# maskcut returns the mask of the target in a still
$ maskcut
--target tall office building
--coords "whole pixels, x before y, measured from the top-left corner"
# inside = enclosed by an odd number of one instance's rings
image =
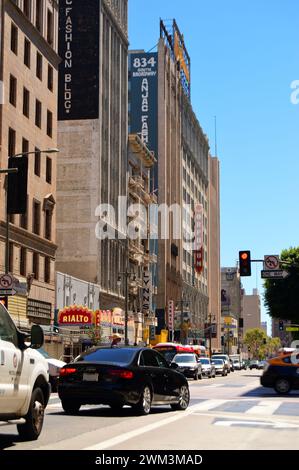
[[[250,329],[256,328],[261,329],[261,306],[260,295],[257,289],[253,289],[252,295],[243,295],[242,302],[242,314],[244,321],[244,335]]]
[[[32,152],[28,157],[28,177],[27,210],[24,215],[10,215],[8,271],[23,285],[15,296],[9,298],[9,310],[17,324],[24,328],[28,327],[31,322],[49,325],[54,314],[55,298],[56,211],[56,155],[40,152],[57,146],[57,79],[59,58],[57,54],[58,38],[58,2],[53,0],[2,0],[1,5],[1,43],[0,80],[3,86],[3,99],[0,105],[0,168],[8,168],[8,157],[23,153]],[[5,271],[5,233],[6,229],[5,184],[5,176],[0,174],[0,273]]]
[[[209,261],[208,265],[209,277],[209,322],[215,325],[214,329],[212,329],[212,350],[219,350],[221,347],[221,278],[220,243],[220,163],[218,158],[209,156],[209,196],[208,200],[209,204],[209,218],[208,216],[209,226],[208,230],[209,238]]]
[[[205,323],[208,319],[208,252],[209,144],[192,108],[191,93],[190,58],[178,26],[174,20],[170,22],[160,22],[160,38],[157,52],[131,51],[129,63],[130,77],[129,87],[130,91],[129,126],[130,132],[138,133],[157,159],[151,174],[151,189],[158,197],[160,219],[153,217],[151,223],[158,229],[150,248],[158,257],[157,271],[153,273],[153,282],[157,289],[157,294],[154,298],[159,330],[166,327],[170,329],[170,337],[186,342],[196,342],[204,338]],[[167,306],[172,300],[175,307],[174,322],[170,323]],[[195,250],[191,241],[195,224],[200,246]],[[176,219],[175,227],[172,223]]]
[[[57,266],[60,271],[86,281],[101,285],[100,304],[102,309],[110,309],[117,306],[124,307],[124,281],[119,291],[118,284],[118,276],[125,271],[127,257],[125,240],[123,236],[124,226],[120,223],[118,197],[127,195],[128,91],[128,81],[127,58],[128,49],[127,26],[127,0],[110,1],[106,0],[84,0],[84,2],[74,2],[69,6],[67,0],[60,0],[59,53],[62,59],[59,71],[59,128],[58,137],[61,154],[58,169],[58,190],[57,237],[58,243]],[[115,218],[109,210],[96,210],[100,204],[110,204],[115,212]],[[115,239],[100,239],[102,234],[114,232]],[[88,307],[93,307],[91,299],[87,299]]]

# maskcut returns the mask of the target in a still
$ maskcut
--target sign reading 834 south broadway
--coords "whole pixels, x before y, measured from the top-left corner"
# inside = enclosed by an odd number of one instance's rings
[[[130,85],[130,117],[129,132],[133,134],[137,132],[150,151],[154,151],[156,158],[158,151],[158,132],[157,128],[158,100],[158,57],[157,53],[131,53],[129,57]],[[153,177],[155,186],[150,189],[157,189],[158,185],[156,168],[155,167]]]
[[[82,1],[74,0],[60,0],[59,5],[59,55],[61,58],[61,62],[59,66],[59,95],[58,118],[60,120],[98,119],[99,115],[99,12],[100,4],[99,0],[86,0]]]

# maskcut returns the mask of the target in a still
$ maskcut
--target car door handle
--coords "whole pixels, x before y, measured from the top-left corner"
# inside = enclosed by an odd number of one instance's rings
[[[5,365],[5,358],[4,351],[1,351],[0,354],[0,362],[1,366]]]

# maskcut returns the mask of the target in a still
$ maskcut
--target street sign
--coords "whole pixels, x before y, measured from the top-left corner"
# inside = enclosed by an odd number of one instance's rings
[[[284,279],[288,277],[289,275],[290,274],[286,271],[280,270],[265,270],[261,272],[261,275],[262,279]]]
[[[299,327],[286,327],[286,332],[297,332],[299,331]]]
[[[174,302],[173,300],[169,300],[168,303],[168,308],[167,306],[168,314],[168,327],[170,331],[173,331],[174,329]]]
[[[13,281],[14,283],[13,277],[9,274],[2,274],[0,277],[0,289],[11,289],[13,286]]]
[[[16,290],[12,289],[0,289],[0,296],[12,296],[17,294]]]
[[[264,257],[264,270],[267,271],[276,271],[280,269],[280,260],[279,255],[268,255]]]

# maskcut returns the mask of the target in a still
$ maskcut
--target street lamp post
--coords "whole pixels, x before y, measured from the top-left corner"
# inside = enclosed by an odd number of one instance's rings
[[[8,175],[6,178],[6,232],[5,255],[5,273],[8,274],[9,270],[9,221],[8,198]],[[35,151],[19,153],[8,158],[19,158],[30,155],[38,153],[45,153],[50,154],[57,153],[60,151],[59,150],[55,148],[51,148],[49,149],[36,152],[37,151]],[[1,173],[11,174],[18,173],[18,169],[17,168],[14,168],[6,170],[1,170]]]
[[[212,356],[212,318],[213,316],[213,321],[215,321],[215,315],[211,315],[213,314],[211,312],[209,315],[209,351],[210,359]]]
[[[118,287],[122,286],[121,285],[121,277],[122,275],[125,279],[125,345],[127,346],[129,345],[128,330],[128,314],[129,306],[128,285],[128,281],[131,276],[134,281],[136,280],[136,274],[127,270],[125,272],[119,273],[119,277],[117,283]]]

